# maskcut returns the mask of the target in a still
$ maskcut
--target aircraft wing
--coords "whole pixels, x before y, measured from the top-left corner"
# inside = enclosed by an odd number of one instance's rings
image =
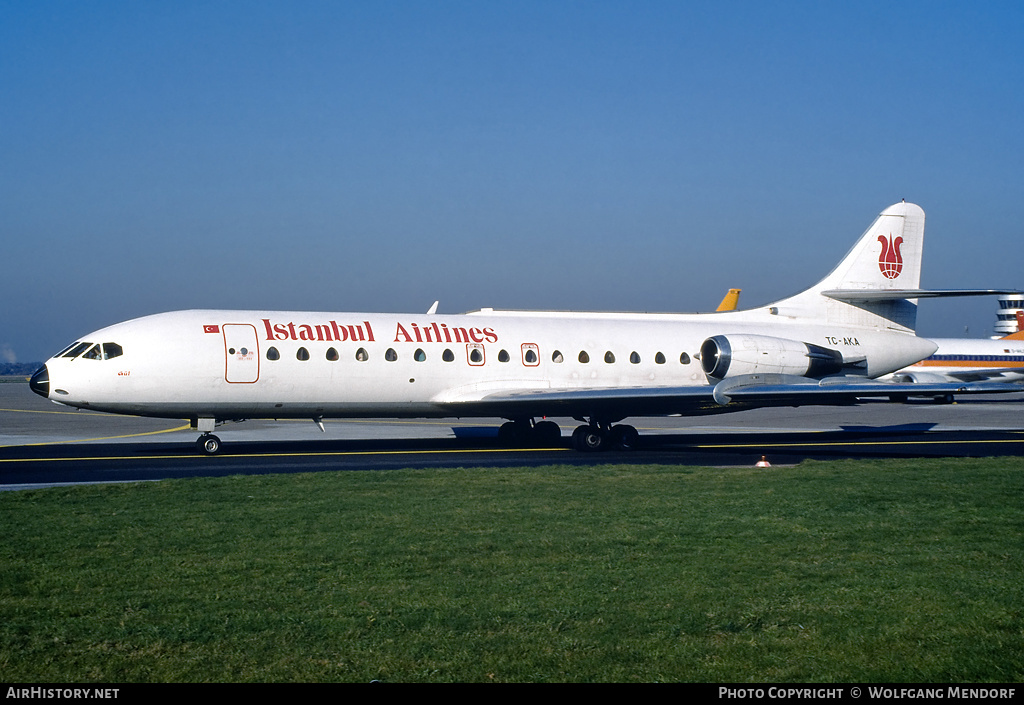
[[[598,416],[623,418],[631,416],[692,415],[729,412],[768,406],[849,405],[868,399],[883,399],[936,398],[950,395],[1021,392],[1021,386],[1012,384],[916,383],[901,384],[853,378],[827,378],[821,381],[787,375],[743,375],[724,380],[716,385],[673,387],[628,387],[554,390],[546,389],[496,390],[478,395],[469,394],[443,401],[456,415],[461,408],[466,412],[489,413],[508,418],[515,416]]]

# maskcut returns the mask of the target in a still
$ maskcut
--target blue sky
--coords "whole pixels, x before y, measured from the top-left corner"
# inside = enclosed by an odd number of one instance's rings
[[[1017,2],[445,2],[253,2],[0,2],[0,359],[42,360],[80,335],[123,319],[181,308],[258,308],[345,311],[424,311],[437,298],[446,314],[481,307],[686,311],[713,310],[728,287],[740,287],[745,308],[784,297],[820,280],[882,209],[903,198],[923,206],[928,216],[923,285],[937,288],[1024,287],[1020,269],[1024,215],[1024,4]],[[997,302],[984,298],[922,302],[918,332],[930,336],[989,335]]]

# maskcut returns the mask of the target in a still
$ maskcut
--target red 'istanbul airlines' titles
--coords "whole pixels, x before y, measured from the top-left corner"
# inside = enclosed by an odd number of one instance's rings
[[[262,322],[264,326],[267,341],[327,341],[334,342],[357,341],[376,342],[370,321],[364,321],[360,324],[340,324],[334,319],[325,324],[289,323],[273,323],[271,319],[263,318]],[[437,343],[497,343],[499,338],[493,327],[450,327],[445,323],[432,322],[421,326],[414,322],[407,325],[397,322],[393,342]]]

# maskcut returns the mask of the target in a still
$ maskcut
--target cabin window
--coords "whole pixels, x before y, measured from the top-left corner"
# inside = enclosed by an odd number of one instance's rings
[[[455,358],[454,353],[449,349],[445,349],[442,355],[442,360],[446,362],[453,362]]]
[[[326,355],[326,359],[333,362],[339,360],[339,354],[337,350],[333,347],[332,347],[327,350]]]
[[[604,356],[604,361],[610,364],[615,362],[615,356],[611,351],[607,351]]]
[[[680,357],[680,363],[686,365],[690,364],[691,360],[690,356],[685,352],[683,352]]]
[[[522,343],[521,348],[522,362],[524,366],[538,366],[540,362],[539,349],[538,345],[534,343]]]
[[[579,354],[578,359],[580,363],[586,364],[590,362],[589,354],[585,351],[581,351]]]
[[[509,362],[510,358],[509,354],[506,350],[502,349],[498,354],[498,358],[499,362],[505,363]]]
[[[562,363],[564,360],[562,353],[557,350],[552,353],[552,361],[555,363]]]
[[[266,356],[268,360],[275,361],[280,359],[280,354],[276,347],[271,346],[267,351]]]
[[[304,361],[309,361],[310,357],[308,350],[304,347],[300,347],[297,352],[296,355],[297,360]]]
[[[469,353],[468,358],[471,365],[482,365],[484,362],[484,357],[482,349],[479,347],[474,346],[469,349]],[[472,346],[474,344],[468,344]]]
[[[357,350],[355,354],[355,358],[357,361],[364,362],[368,360],[368,354],[366,350],[362,347]]]
[[[638,364],[642,361],[639,355],[636,351],[632,351],[630,355],[630,362],[633,364]]]
[[[426,358],[425,352],[421,349],[417,349],[414,354],[414,360],[418,362],[425,362]]]
[[[385,360],[391,362],[397,361],[398,357],[397,352],[392,348],[388,348],[385,354]]]
[[[109,359],[121,356],[123,353],[123,349],[119,344],[113,343],[103,343],[103,359]]]
[[[666,359],[663,353],[657,352],[655,356],[655,364],[666,364]]]

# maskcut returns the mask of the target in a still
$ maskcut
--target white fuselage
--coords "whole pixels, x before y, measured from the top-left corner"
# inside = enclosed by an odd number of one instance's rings
[[[417,416],[495,415],[495,408],[464,405],[465,414],[452,406],[487,398],[490,393],[523,390],[566,390],[709,385],[697,355],[708,336],[724,334],[760,334],[809,343],[841,352],[843,359],[860,361],[859,375],[874,378],[906,366],[929,355],[936,346],[911,334],[786,318],[765,309],[708,314],[634,314],[483,311],[460,315],[197,310],[157,314],[117,324],[92,333],[81,341],[96,344],[115,344],[118,354],[51,358],[48,362],[50,399],[67,405],[128,414],[182,418],[392,417]]]

